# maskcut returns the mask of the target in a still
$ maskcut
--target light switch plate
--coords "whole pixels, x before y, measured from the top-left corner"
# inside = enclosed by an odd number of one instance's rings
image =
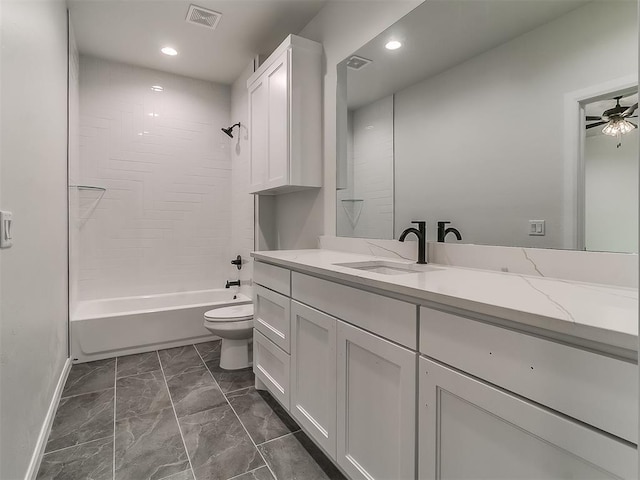
[[[545,220],[530,220],[529,223],[529,235],[532,236],[544,236],[545,234]]]
[[[5,211],[0,211],[0,248],[8,248],[13,245],[12,230],[12,213]]]

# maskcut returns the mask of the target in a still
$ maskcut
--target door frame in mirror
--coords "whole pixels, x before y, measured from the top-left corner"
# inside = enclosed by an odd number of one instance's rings
[[[585,123],[585,104],[595,101],[611,98],[612,94],[638,87],[638,75],[630,75],[583,89],[567,93],[564,102],[565,118],[564,127],[565,131],[564,194],[564,219],[573,219],[565,225],[564,238],[565,249],[570,245],[577,250],[584,251],[586,247],[585,238],[585,170],[584,159]]]

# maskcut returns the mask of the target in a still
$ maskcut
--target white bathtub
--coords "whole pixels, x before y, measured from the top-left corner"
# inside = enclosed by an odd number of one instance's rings
[[[71,318],[70,325],[71,347],[71,358],[77,363],[201,342],[216,338],[203,325],[205,311],[230,305],[251,303],[251,298],[231,290],[221,289],[105,299],[79,302]]]

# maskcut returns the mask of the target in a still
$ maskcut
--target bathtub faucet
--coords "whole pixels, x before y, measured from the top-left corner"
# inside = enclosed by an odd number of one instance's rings
[[[227,280],[225,288],[230,288],[231,286],[235,286],[239,287],[240,285],[240,280],[232,281]]]

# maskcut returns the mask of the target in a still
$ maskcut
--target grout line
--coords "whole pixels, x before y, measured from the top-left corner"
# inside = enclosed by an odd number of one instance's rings
[[[175,408],[173,400],[169,389],[167,380],[158,351],[156,352],[158,359],[167,390],[167,394],[168,394],[177,424],[184,448],[194,480],[196,480],[196,476],[193,467],[190,456],[182,430]]]
[[[157,372],[161,370],[161,368],[160,368],[152,370],[136,373],[131,374],[127,375],[120,376],[116,376],[116,380],[120,379],[129,378],[135,376],[141,375],[149,373]]]
[[[247,474],[252,473],[256,471],[266,467],[269,468],[265,465],[263,465],[247,472],[242,473],[238,475],[232,477],[226,480],[232,480],[237,479]]]
[[[301,431],[300,427],[298,430],[287,433],[278,437],[267,440],[259,444],[257,444],[261,446],[267,444],[276,440],[279,440],[285,437],[301,432]]]
[[[73,448],[85,445],[91,443],[101,441],[107,439],[108,439],[108,434],[107,436],[91,440],[77,444],[55,450],[49,451],[43,454],[43,457],[51,454],[56,453]]]
[[[102,389],[85,392],[72,395],[68,395],[60,398],[60,400],[72,398],[84,395],[93,394],[103,392],[107,390],[113,389],[115,387],[108,387],[106,388],[102,388]]]
[[[241,420],[239,416],[224,392],[223,392],[215,378],[204,361],[196,347],[196,351],[205,365],[207,370],[215,383],[218,387],[223,395],[229,406],[235,415],[256,450],[262,459],[274,479],[277,480],[277,478],[271,467],[249,433],[244,424]]]
[[[114,377],[114,407],[113,412],[114,416],[113,423],[113,442],[112,449],[113,447],[112,470],[112,476],[113,480],[115,480],[116,470],[116,446],[115,442],[116,436],[116,421],[117,393],[116,389],[117,387],[117,383],[118,357],[115,358]]]
[[[224,391],[223,394],[226,395],[236,393],[244,390],[248,390],[255,387],[250,386],[248,387],[246,387],[239,389],[227,392],[225,393]]]

